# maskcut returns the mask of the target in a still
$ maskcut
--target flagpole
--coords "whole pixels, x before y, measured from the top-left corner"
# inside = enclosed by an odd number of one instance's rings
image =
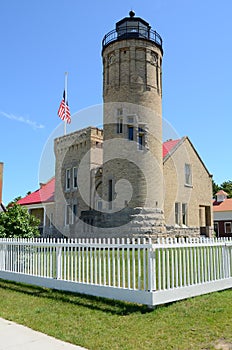
[[[65,91],[65,102],[64,100],[65,104],[65,113],[64,128],[64,135],[66,135],[66,123],[67,125],[66,113],[67,97],[67,90],[68,76],[68,72],[65,72],[65,89],[64,87]]]

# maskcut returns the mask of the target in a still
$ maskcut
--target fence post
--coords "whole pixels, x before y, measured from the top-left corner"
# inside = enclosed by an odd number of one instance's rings
[[[56,279],[61,279],[62,275],[62,268],[61,270],[62,262],[61,264],[62,260],[62,246],[57,246],[56,249]]]
[[[0,247],[0,269],[1,271],[5,271],[6,267],[6,246],[5,244],[1,244]]]
[[[230,249],[228,245],[227,245],[225,241],[224,252],[224,264],[225,268],[224,269],[224,278],[229,278],[230,276],[230,256],[229,249]]]
[[[153,251],[153,247],[152,244],[151,239],[149,239],[148,258],[148,291],[150,291],[150,292],[156,289],[155,282],[156,282],[155,273],[155,251]]]

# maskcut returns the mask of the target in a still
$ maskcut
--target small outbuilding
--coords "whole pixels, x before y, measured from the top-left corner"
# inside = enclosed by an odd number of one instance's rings
[[[217,237],[232,237],[232,198],[228,198],[228,194],[225,191],[221,190],[220,191],[216,193],[216,198],[213,202],[213,206],[214,226],[214,230],[216,234]]]

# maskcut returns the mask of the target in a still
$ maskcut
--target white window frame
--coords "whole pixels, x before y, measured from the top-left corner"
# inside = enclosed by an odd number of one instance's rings
[[[65,180],[65,187],[67,191],[71,189],[71,169],[69,168],[66,169]]]
[[[182,211],[181,216],[182,214],[182,224],[187,226],[188,224],[188,207],[187,203],[182,203],[181,207]]]
[[[76,223],[75,222],[75,220],[78,216],[78,204],[77,203],[73,203],[72,208],[72,224]],[[74,206],[76,206],[76,215],[74,212]]]
[[[123,118],[122,117],[118,117],[117,120],[117,134],[123,134]]]
[[[232,223],[230,222],[224,222],[224,232],[228,234],[231,233],[232,233]],[[226,226],[227,225],[229,224],[230,226],[230,231],[227,231]]]
[[[65,209],[65,226],[69,226],[71,222],[70,219],[70,211],[71,207],[70,209],[70,204],[66,204]]]
[[[175,225],[180,225],[181,219],[181,203],[179,202],[175,202],[174,209],[175,221]]]
[[[192,168],[191,164],[187,163],[185,163],[184,173],[185,177],[185,185],[190,186],[192,186]]]
[[[78,175],[78,167],[76,166],[74,167],[73,168],[73,188],[76,189],[77,189],[78,185],[77,181]],[[75,174],[75,169],[76,171],[76,177]],[[76,181],[76,186],[75,183],[75,179]]]

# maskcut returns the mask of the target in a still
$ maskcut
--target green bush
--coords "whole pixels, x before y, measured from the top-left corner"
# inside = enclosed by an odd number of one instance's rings
[[[29,214],[28,210],[24,207],[18,204],[14,204],[5,212],[0,213],[0,238],[30,238],[34,237],[39,236],[39,232],[38,228],[40,221],[34,216]]]

